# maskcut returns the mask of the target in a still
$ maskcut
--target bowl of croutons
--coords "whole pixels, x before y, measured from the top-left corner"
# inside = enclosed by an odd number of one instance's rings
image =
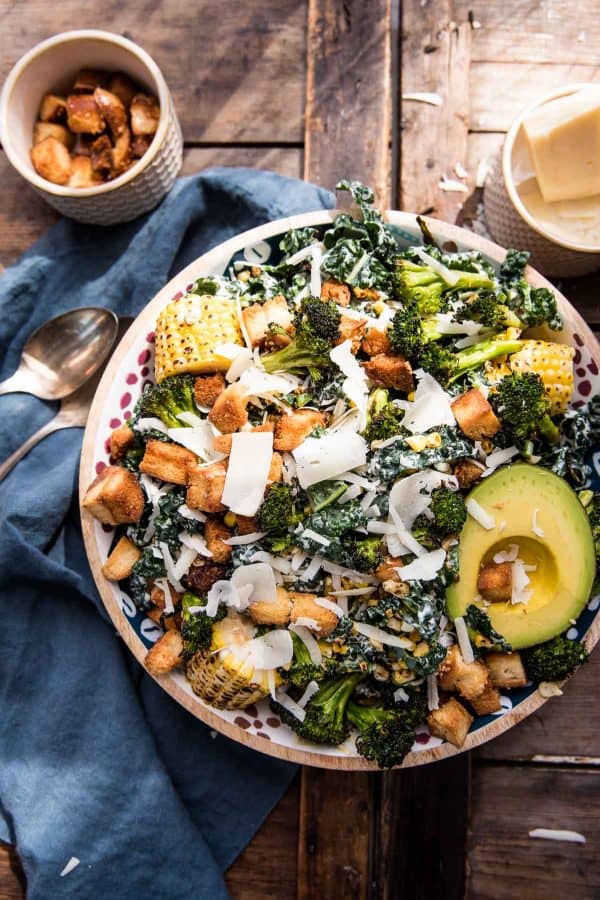
[[[155,207],[172,186],[182,163],[182,134],[168,86],[157,64],[148,53],[131,41],[113,33],[97,30],[81,30],[62,33],[36,45],[17,62],[6,79],[0,98],[0,131],[3,147],[11,164],[49,204],[65,215],[85,223],[107,225],[131,220]]]

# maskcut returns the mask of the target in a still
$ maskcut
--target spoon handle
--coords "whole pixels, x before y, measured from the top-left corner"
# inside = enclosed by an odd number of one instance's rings
[[[36,445],[44,438],[48,435],[56,431],[69,426],[67,422],[58,414],[27,439],[16,451],[0,464],[0,480],[1,482],[17,463]]]

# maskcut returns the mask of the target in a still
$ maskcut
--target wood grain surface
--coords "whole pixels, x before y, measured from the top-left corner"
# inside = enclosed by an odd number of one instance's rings
[[[357,175],[377,185],[380,197],[401,192],[404,208],[418,211],[433,207],[438,215],[454,221],[464,200],[477,228],[481,219],[474,179],[478,163],[497,150],[512,119],[530,101],[562,81],[599,79],[600,41],[597,0],[412,0],[360,3],[349,0],[254,0],[234,5],[226,1],[142,0],[49,4],[44,0],[0,1],[0,78],[33,43],[65,27],[105,27],[137,40],[157,59],[172,89],[187,144],[184,172],[215,164],[249,165],[312,178],[329,187],[341,175]],[[234,900],[343,897],[496,900],[592,900],[600,895],[599,772],[600,750],[595,692],[600,669],[600,654],[594,653],[591,663],[573,678],[562,697],[551,701],[523,722],[473,754],[471,769],[466,754],[425,768],[385,774],[351,774],[305,769],[226,876]],[[0,153],[0,264],[10,264],[54,219],[54,214],[18,180]],[[600,326],[600,274],[557,285],[591,323]],[[23,898],[24,880],[15,852],[0,844],[0,900]],[[586,836],[585,846],[532,840],[527,832],[534,827],[574,828]],[[437,190],[440,174],[451,176],[456,161],[466,166],[469,195],[448,195]],[[438,109],[400,102],[403,91],[445,90],[445,104]],[[398,6],[402,6],[404,40],[395,45]]]

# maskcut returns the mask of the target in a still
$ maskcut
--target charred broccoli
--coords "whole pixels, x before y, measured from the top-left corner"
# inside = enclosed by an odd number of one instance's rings
[[[431,493],[431,511],[434,517],[433,524],[436,533],[441,537],[460,532],[465,522],[467,514],[465,503],[461,494],[457,491],[453,491],[442,485]]]
[[[405,412],[389,400],[389,392],[383,388],[376,388],[370,395],[367,411],[367,426],[364,433],[364,437],[369,443],[375,440],[385,440],[399,433]]]
[[[329,353],[339,335],[340,313],[335,304],[331,301],[314,298],[306,298],[302,303],[295,320],[295,335],[291,342],[281,349],[263,355],[260,360],[266,371],[271,373],[278,371],[298,372],[306,367],[313,378],[318,379],[321,372],[331,366]]]
[[[206,599],[189,592],[185,592],[182,599],[182,617],[181,632],[184,644],[183,659],[190,659],[197,653],[210,647],[212,636],[212,628],[214,623],[224,618],[227,612],[227,607],[222,603],[214,617],[210,617],[205,612],[198,608],[206,605]]]
[[[291,665],[287,671],[280,669],[280,675],[294,687],[304,690],[311,681],[322,682],[330,668],[330,658],[324,657],[321,666],[313,663],[305,643],[292,631],[293,657]]]
[[[414,303],[421,315],[427,315],[439,312],[444,308],[444,295],[451,291],[466,290],[473,290],[493,287],[493,283],[488,273],[465,271],[452,269],[453,279],[451,284],[444,280],[441,275],[426,263],[417,263],[408,259],[400,258],[397,263],[395,275],[395,290],[397,298],[401,300],[403,304]]]
[[[557,428],[548,415],[549,403],[541,378],[533,372],[507,374],[499,383],[497,389],[491,396],[492,403],[506,431],[517,441],[525,441],[538,432],[550,442],[554,442],[558,436]]]
[[[350,726],[346,718],[346,707],[356,686],[364,676],[360,671],[350,674],[332,678],[323,681],[317,693],[312,696],[305,707],[305,716],[302,722],[276,701],[272,701],[271,707],[299,736],[313,743],[338,745],[344,741],[349,734]]]
[[[347,707],[347,716],[349,721],[359,732],[356,741],[356,746],[359,753],[367,759],[376,761],[381,768],[390,768],[400,765],[413,746],[415,729],[425,718],[427,711],[426,701],[422,693],[414,693],[406,704],[392,707],[360,705],[351,699]]]
[[[135,419],[148,418],[159,418],[168,428],[182,427],[186,424],[178,417],[183,413],[191,412],[197,415],[198,411],[194,401],[194,375],[175,375],[166,378],[159,384],[146,388],[137,403],[135,410]]]
[[[359,538],[351,537],[344,542],[347,554],[347,560],[346,564],[351,568],[359,572],[373,572],[383,561],[385,555],[383,542],[380,537],[371,536],[366,538]]]
[[[257,524],[260,532],[285,532],[298,522],[299,518],[296,512],[292,488],[280,482],[275,482],[269,489],[264,500],[257,513]]]
[[[587,661],[589,655],[584,646],[576,641],[572,641],[560,635],[550,641],[522,651],[523,662],[528,676],[534,681],[555,681],[565,679],[581,665]]]

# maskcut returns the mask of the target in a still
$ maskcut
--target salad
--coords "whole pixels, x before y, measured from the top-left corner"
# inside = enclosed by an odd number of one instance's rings
[[[156,676],[181,667],[197,695],[216,708],[238,709],[268,697],[275,713],[304,741],[338,746],[353,737],[358,753],[384,767],[399,765],[412,747],[417,727],[461,747],[475,717],[501,711],[501,692],[536,682],[546,697],[587,658],[586,649],[565,635],[591,597],[600,545],[600,498],[589,489],[589,451],[600,442],[600,396],[572,408],[574,349],[557,341],[562,324],[552,291],[529,286],[524,273],[529,254],[510,249],[497,269],[479,253],[439,247],[422,220],[423,245],[402,249],[364,185],[342,181],[355,201],[356,215],[341,213],[327,226],[291,230],[280,240],[281,260],[274,265],[235,262],[227,276],[199,278],[189,292],[168,304],[156,320],[156,384],[146,387],[130,420],[111,434],[111,464],[90,485],[82,505],[100,521],[118,527],[103,574],[120,585],[165,632],[146,656],[146,667]]]

